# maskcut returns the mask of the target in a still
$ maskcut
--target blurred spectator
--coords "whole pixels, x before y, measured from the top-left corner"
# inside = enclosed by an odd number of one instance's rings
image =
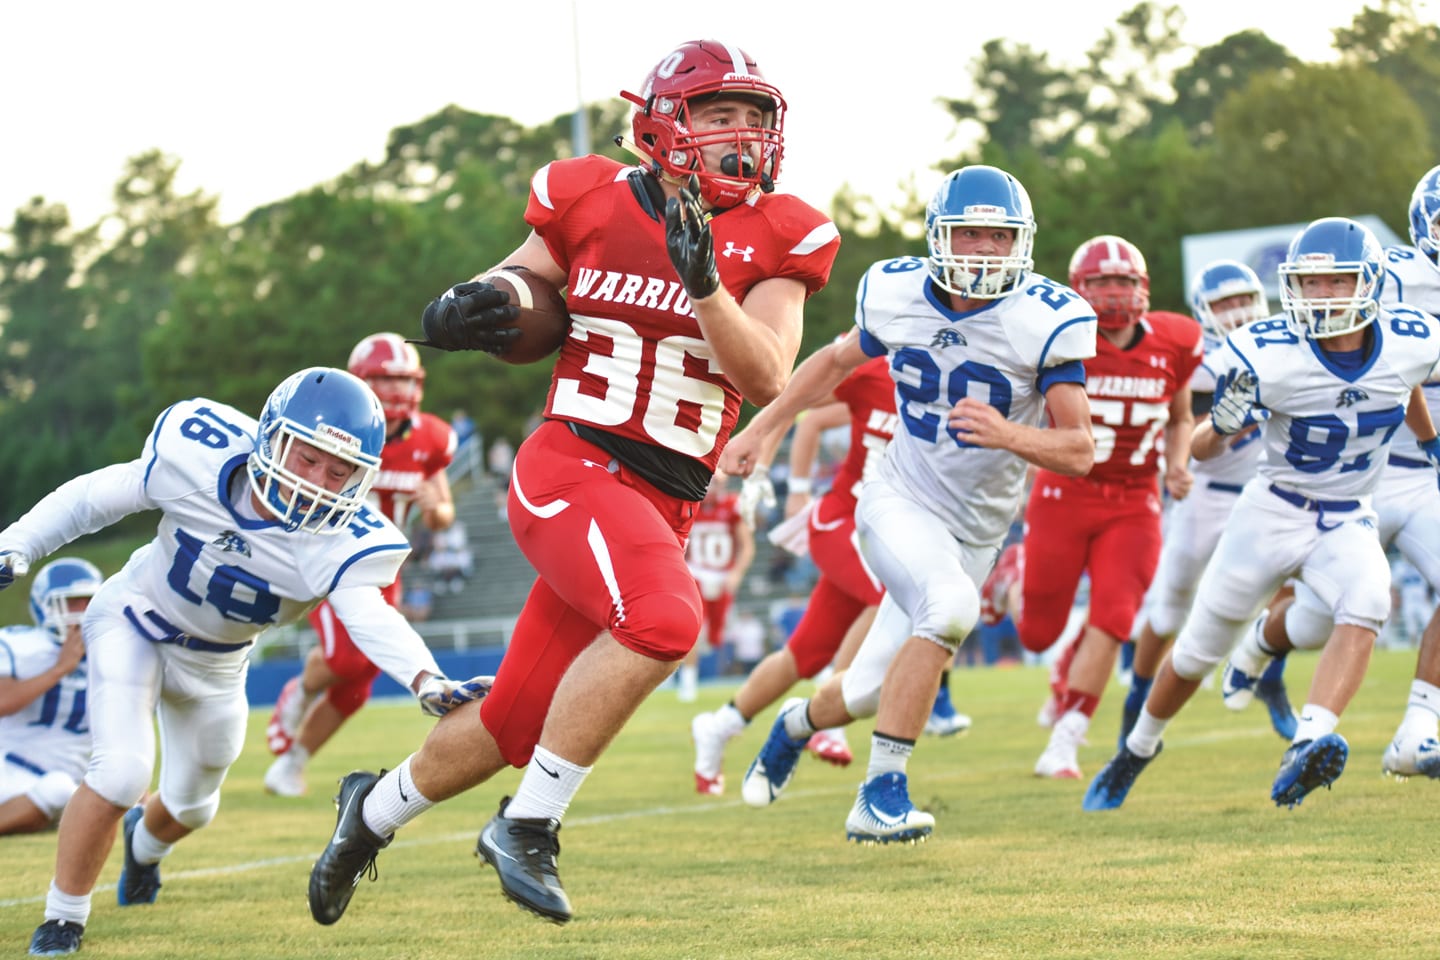
[[[456,436],[457,446],[462,446],[475,435],[475,423],[464,409],[457,408],[453,413],[450,422]]]
[[[424,622],[429,619],[433,611],[434,599],[434,591],[426,578],[418,578],[411,582],[406,582],[399,606],[401,614],[412,623]]]
[[[732,654],[730,672],[746,677],[767,652],[766,639],[766,626],[752,611],[742,610],[729,622],[725,637],[731,646]]]
[[[457,520],[451,527],[435,534],[433,547],[425,564],[435,578],[435,593],[458,593],[464,589],[465,581],[473,572],[474,559],[463,522]]]
[[[506,437],[501,436],[490,445],[488,456],[488,467],[491,473],[508,488],[509,480],[515,452],[513,447]]]

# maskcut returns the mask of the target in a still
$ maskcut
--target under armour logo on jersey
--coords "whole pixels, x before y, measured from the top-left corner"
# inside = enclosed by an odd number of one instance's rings
[[[1340,392],[1337,402],[1337,407],[1347,407],[1352,406],[1362,401],[1366,401],[1370,399],[1368,393],[1362,389],[1355,387],[1347,387]]]
[[[1163,355],[1150,355],[1148,359],[1151,366],[1163,369],[1168,369],[1168,358]]]
[[[963,335],[957,330],[952,327],[946,327],[937,331],[931,341],[930,348],[940,348],[952,346],[966,346],[967,342]]]
[[[251,557],[251,550],[246,541],[235,530],[224,530],[211,544],[221,547],[224,552],[235,552],[247,557]]]
[[[747,246],[743,248],[737,247],[733,241],[726,241],[725,248],[722,252],[722,256],[728,258],[734,255],[738,255],[742,257],[744,262],[749,263],[755,250],[752,246]]]

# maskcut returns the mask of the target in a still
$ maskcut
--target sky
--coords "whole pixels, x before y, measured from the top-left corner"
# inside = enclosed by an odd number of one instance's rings
[[[969,68],[986,41],[1000,35],[1049,54],[1053,63],[1074,65],[1135,0],[1094,0],[1082,6],[1090,20],[1057,16],[1056,0],[910,0],[898,16],[852,15],[838,28],[817,16],[814,1],[769,0],[759,4],[642,4],[629,0],[410,0],[401,4],[363,0],[253,0],[233,8],[177,0],[133,0],[123,3],[48,0],[11,5],[0,41],[0,83],[6,94],[0,134],[0,226],[34,195],[67,205],[75,225],[90,225],[111,208],[110,193],[128,157],[156,148],[180,159],[179,189],[218,195],[223,222],[335,177],[362,160],[380,160],[390,129],[419,120],[450,104],[535,125],[638,86],[649,69],[680,41],[713,37],[745,48],[789,102],[781,188],[823,207],[843,183],[878,199],[894,198],[908,182],[926,196],[943,175],[930,166],[960,150],[957,127],[937,101],[969,93]],[[1328,60],[1332,29],[1349,25],[1364,0],[1215,0],[1187,3],[1182,40],[1204,47],[1245,28],[1258,28],[1305,60]],[[1440,17],[1440,0],[1418,0],[1422,17]],[[717,12],[760,10],[749,22]],[[597,141],[618,131],[593,131]]]

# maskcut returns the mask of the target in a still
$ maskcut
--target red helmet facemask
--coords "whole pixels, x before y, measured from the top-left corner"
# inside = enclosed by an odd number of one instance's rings
[[[1139,320],[1149,308],[1149,277],[1144,257],[1132,243],[1118,236],[1106,235],[1092,238],[1081,245],[1072,256],[1069,268],[1069,284],[1095,309],[1099,328],[1109,330],[1120,330]],[[1135,281],[1133,285],[1102,290],[1092,288],[1091,282],[1104,277],[1125,277]]]
[[[616,140],[651,161],[652,173],[680,183],[693,174],[699,179],[702,197],[718,209],[742,203],[754,190],[773,191],[783,153],[783,121],[786,104],[778,89],[764,80],[752,59],[738,48],[712,40],[686,42],[667,55],[647,76],[640,94],[622,91],[621,96],[637,105],[632,118],[633,143]],[[760,107],[763,115],[758,125],[737,125],[703,131],[691,130],[694,107],[708,100],[732,98],[748,101]],[[700,149],[719,145],[731,148],[724,151],[718,172],[706,169]]]
[[[425,373],[416,348],[397,334],[381,333],[368,336],[358,343],[352,351],[347,364],[348,371],[366,382],[379,398],[387,421],[393,422],[414,417],[419,411],[422,398]]]

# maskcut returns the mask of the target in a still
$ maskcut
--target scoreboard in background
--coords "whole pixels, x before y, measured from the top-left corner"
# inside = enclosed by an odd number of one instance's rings
[[[1246,264],[1254,270],[1264,286],[1273,308],[1278,306],[1277,266],[1285,259],[1291,239],[1309,223],[1289,224],[1185,236],[1182,240],[1182,265],[1185,277],[1187,296],[1192,280],[1206,264],[1218,259],[1234,259]],[[1352,218],[1372,229],[1382,246],[1408,243],[1408,239],[1399,237],[1376,215],[1363,215]]]

